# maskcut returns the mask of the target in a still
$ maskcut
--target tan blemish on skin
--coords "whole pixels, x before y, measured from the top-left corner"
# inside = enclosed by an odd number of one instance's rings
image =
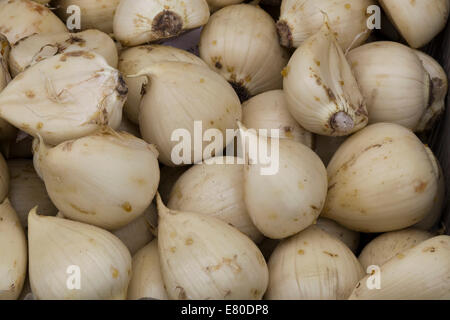
[[[216,39],[215,41],[214,39],[212,42],[212,45],[216,45],[217,43]]]
[[[115,279],[117,279],[119,275],[119,272],[116,268],[112,267],[111,266],[112,277]]]
[[[416,193],[423,193],[425,190],[427,186],[427,183],[419,180],[420,181],[415,181],[414,185],[414,189]]]
[[[176,237],[177,235],[178,234],[174,231],[170,233],[170,238],[172,238],[172,239]]]
[[[123,210],[127,212],[131,212],[132,211],[132,207],[130,203],[128,201],[124,203],[121,206]]]
[[[62,66],[60,65],[56,65],[55,64],[54,69],[58,69]]]
[[[222,260],[219,264],[205,267],[207,272],[208,272],[220,270],[223,266],[225,266],[229,267],[232,271],[232,272],[236,274],[241,272],[242,270],[241,266],[237,263],[237,255],[234,255],[232,259],[226,257],[222,258]]]
[[[338,254],[331,253],[327,251],[323,251],[323,253],[330,256],[331,257],[338,257]]]
[[[176,247],[171,247],[170,250],[173,254],[174,253],[176,252]]]
[[[193,240],[192,238],[187,238],[185,242],[185,243],[187,246],[192,245],[194,241]]]
[[[435,247],[428,247],[426,248],[425,248],[421,251],[425,252],[429,252],[433,253],[437,250],[436,249]]]
[[[38,130],[42,129],[43,125],[43,123],[42,122],[38,122],[36,126],[36,127]]]
[[[289,73],[290,69],[289,65],[288,67],[287,65],[286,67],[282,69],[281,73],[282,77],[287,77]]]
[[[347,3],[346,5],[345,3],[345,8],[348,10],[352,9],[351,8],[351,4]]]
[[[402,259],[406,256],[404,254],[400,253],[399,253],[395,256],[399,259]]]
[[[141,178],[137,178],[139,179],[136,179],[137,184],[140,185],[146,185],[146,180]]]
[[[304,255],[305,251],[304,253],[304,250],[300,249],[300,251],[299,249],[297,253],[300,255]]]
[[[25,93],[26,97],[30,99],[34,98],[35,97],[35,93],[31,90],[27,90]]]
[[[272,213],[270,214],[269,214],[268,218],[271,220],[276,220],[278,217],[277,213]]]
[[[200,79],[200,83],[204,83],[205,81],[205,79],[201,78]]]
[[[258,298],[260,295],[260,293],[258,289],[251,289],[251,294],[254,298]]]
[[[96,214],[95,212],[91,212],[86,210],[84,210],[71,203],[69,205],[74,209],[79,212],[83,214],[91,215],[95,215]]]
[[[262,254],[258,254],[257,257],[258,261],[261,266],[266,266],[266,262],[263,255]]]
[[[304,189],[304,185],[300,180],[298,183],[298,187],[301,191],[302,190]]]

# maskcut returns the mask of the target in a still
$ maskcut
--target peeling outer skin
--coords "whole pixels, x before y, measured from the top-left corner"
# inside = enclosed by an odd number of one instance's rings
[[[276,25],[280,43],[283,47],[289,48],[293,48],[292,34],[288,25],[287,22],[283,21],[278,21]]]
[[[164,10],[154,17],[152,24],[152,31],[156,33],[160,38],[166,38],[178,35],[182,31],[183,23],[182,18],[176,13],[169,10]]]
[[[111,67],[117,68],[118,60],[118,54],[116,46],[114,42],[110,36],[96,29],[92,29],[77,33],[60,32],[49,34],[34,34],[22,39],[13,46],[9,59],[10,72],[13,77],[26,69],[31,65],[57,54],[83,50],[86,51],[92,51],[103,56]]]
[[[40,4],[35,1],[25,0],[11,0],[7,1],[0,1],[0,33],[3,33],[8,39],[11,44],[14,44],[23,38],[35,33],[46,33],[67,31],[66,25],[47,7]]]

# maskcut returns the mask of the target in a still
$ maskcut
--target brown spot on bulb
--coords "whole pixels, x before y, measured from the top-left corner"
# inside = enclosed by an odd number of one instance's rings
[[[423,193],[425,190],[428,184],[429,183],[424,182],[420,180],[416,180],[414,184],[414,189],[416,193]]]
[[[183,22],[182,18],[176,13],[168,10],[164,10],[156,15],[153,20],[152,25],[152,31],[156,33],[160,37],[165,38],[175,36],[179,34],[182,30]]]
[[[333,257],[338,257],[338,254],[332,253],[327,251],[323,251],[324,254],[329,255],[329,256],[335,258]]]
[[[112,267],[111,268],[112,277],[115,279],[117,279],[119,276],[119,272],[116,268]]]
[[[30,99],[34,98],[35,97],[35,93],[31,90],[27,90],[25,93],[26,97]]]
[[[132,211],[132,207],[130,203],[127,201],[128,202],[124,202],[121,206],[123,210],[127,212],[131,212]]]

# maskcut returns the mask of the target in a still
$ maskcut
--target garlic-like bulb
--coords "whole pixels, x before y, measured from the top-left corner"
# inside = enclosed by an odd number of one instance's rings
[[[212,12],[217,11],[217,10],[230,5],[238,4],[244,2],[244,0],[206,0],[208,4],[210,9]]]
[[[147,84],[148,80],[146,76],[134,76],[147,67],[155,63],[166,61],[181,61],[206,66],[205,62],[198,57],[184,50],[178,49],[174,47],[159,45],[144,45],[126,49],[120,53],[119,68],[123,75],[128,88],[128,96],[124,106],[124,112],[131,121],[135,123],[139,123],[139,107],[142,96],[145,92],[145,85]]]
[[[133,46],[153,41],[174,37],[187,30],[199,27],[207,23],[210,15],[209,9],[206,0],[192,0],[188,1],[176,0],[121,0],[116,10],[114,17],[113,27],[115,38],[120,41],[123,45],[129,46]]]
[[[376,300],[376,299],[391,300],[426,300],[430,299],[435,300],[441,299],[446,300],[450,299],[450,236],[443,235],[431,238],[420,243],[411,249],[401,252],[381,266],[380,270],[381,280],[381,285],[379,290],[370,290],[366,284],[370,281],[369,275],[359,281],[349,299]]]
[[[344,136],[363,128],[367,123],[368,119],[366,107],[363,97],[342,49],[337,42],[327,22],[325,22],[319,31],[305,41],[297,48],[283,72],[284,78],[283,87],[291,114],[306,130],[322,135],[335,136]]]
[[[356,252],[358,248],[360,237],[359,233],[348,229],[340,225],[334,221],[326,218],[319,218],[317,221],[316,226],[324,231],[340,240],[349,247],[352,252]]]
[[[126,98],[127,89],[118,71],[109,66],[103,57],[93,52],[87,51],[75,51],[53,56],[32,66],[14,78],[0,94],[0,116],[15,126],[35,137],[39,135],[49,144],[57,144],[61,142],[90,134],[102,126],[109,125],[115,129],[119,126],[122,114],[122,107]]]
[[[14,300],[18,298],[22,290],[27,272],[27,245],[26,238],[18,217],[7,198],[0,205],[0,292],[0,300]]]
[[[10,172],[10,183],[9,198],[11,203],[18,215],[21,223],[24,228],[26,228],[28,223],[28,213],[33,207],[38,206],[41,215],[53,216],[57,214],[57,209],[51,201],[47,193],[44,183],[37,174],[34,169],[33,163],[31,160],[21,159],[11,160],[7,162]]]
[[[435,162],[439,169],[438,184],[438,190],[433,202],[432,208],[429,208],[428,212],[424,218],[413,226],[414,227],[423,230],[432,230],[433,228],[438,226],[443,210],[445,204],[446,196],[446,192],[445,177],[441,166],[433,153],[430,148],[426,146],[426,149],[431,158],[433,158]]]
[[[361,46],[348,52],[347,58],[352,67],[353,71],[367,104],[370,123],[383,122],[390,122],[399,124],[411,129],[416,128],[430,101],[430,78],[419,58],[411,48],[395,42],[385,41],[378,41]]]
[[[442,67],[434,58],[418,50],[414,51],[418,56],[430,77],[430,84],[431,88],[428,106],[419,123],[415,128],[415,131],[422,131],[431,129],[437,120],[443,113],[445,109],[445,101],[448,89],[448,81],[446,73]]]
[[[55,300],[126,299],[128,285],[131,277],[131,255],[125,246],[119,239],[109,232],[94,226],[61,218],[53,217],[39,216],[34,207],[30,212],[28,218],[29,264],[29,273],[32,292],[38,300]]]
[[[241,120],[242,113],[241,105],[237,96],[230,85],[218,74],[206,67],[190,63],[170,61],[153,64],[142,71],[142,75],[147,74],[150,83],[144,88],[146,92],[141,100],[139,121],[142,135],[145,140],[156,145],[160,153],[160,161],[166,165],[172,166],[182,164],[173,162],[172,152],[180,142],[172,141],[172,136],[176,130],[190,133],[191,140],[195,140],[203,137],[203,132],[209,129],[218,129],[224,138],[222,142],[224,147],[234,138],[226,134],[226,129],[236,129],[236,120]],[[195,141],[187,142],[183,140],[182,144],[187,144],[191,149],[184,152],[194,150],[189,156],[183,156],[181,160],[195,163],[212,155],[203,155],[204,148],[210,144],[202,139],[203,143],[200,152],[194,152]],[[196,122],[200,123],[202,131],[200,137],[195,137]]]
[[[281,4],[280,13],[280,17],[277,23],[277,27],[281,45],[288,47],[298,47],[308,38],[317,32],[321,27],[323,23],[324,15],[327,15],[329,23],[335,34],[338,43],[345,51],[349,48],[358,46],[364,42],[370,35],[370,31],[367,27],[367,16],[366,12],[368,7],[375,4],[375,0],[339,0],[335,1],[323,0],[308,0],[304,1],[294,0],[283,0]]]
[[[158,187],[158,191],[164,203],[169,202],[171,192],[175,184],[182,174],[188,170],[190,166],[175,167],[163,166],[160,170],[161,177],[160,178],[160,182]]]
[[[94,28],[109,34],[113,32],[113,20],[115,12],[120,0],[94,0],[96,1],[88,0],[57,0],[52,2],[54,2],[56,6],[56,12],[65,22],[76,22],[68,18],[73,16],[73,14],[77,12],[72,6],[77,6],[80,10],[81,15],[80,20],[80,26],[82,30]]]
[[[143,214],[123,227],[113,232],[125,245],[129,250],[132,255],[133,255],[147,244],[153,239],[153,221],[157,219],[157,214],[156,207],[152,202],[149,207],[145,210]]]
[[[205,27],[203,28],[199,45],[200,56],[211,68],[219,73],[232,84],[242,101],[246,100],[252,96],[273,89],[282,89],[282,77],[280,73],[287,62],[287,54],[279,45],[274,21],[269,14],[257,6],[246,4],[239,4],[225,7],[214,13]]]
[[[281,239],[295,234],[313,224],[319,215],[324,205],[327,191],[327,175],[325,167],[318,156],[308,147],[292,140],[284,139],[277,139],[258,136],[258,145],[267,144],[267,150],[275,149],[270,163],[271,169],[265,174],[261,174],[267,166],[261,159],[255,162],[247,148],[245,151],[248,159],[244,172],[244,198],[248,212],[253,222],[260,231],[267,237],[275,239]],[[250,130],[240,129],[243,142],[248,136],[250,140],[255,133]],[[278,143],[278,148],[272,148],[274,143]]]
[[[215,217],[229,224],[242,232],[256,242],[262,241],[262,235],[252,222],[246,208],[244,200],[244,165],[238,163],[238,159],[233,157],[219,157],[210,159],[213,163],[195,165],[185,172],[178,180],[173,187],[168,205],[169,209],[180,211],[194,212],[204,214]]]
[[[377,237],[367,244],[361,252],[358,258],[365,271],[369,266],[374,265],[379,267],[381,266],[392,258],[406,250],[411,248],[433,236],[432,234],[424,231],[413,228],[403,229],[403,230],[388,232]]]
[[[389,18],[396,28],[411,47],[416,48],[422,47],[431,41],[441,30],[445,28],[448,19],[450,8],[450,0],[429,0],[425,1],[397,0],[379,0],[380,3]],[[416,26],[420,20],[420,27]]]
[[[67,218],[114,230],[125,226],[144,212],[150,204],[157,190],[159,179],[158,153],[155,148],[142,140],[124,132],[115,132],[109,129],[75,140],[64,142],[53,148],[46,146],[42,141],[38,149],[39,156],[38,165],[48,193],[54,204]]]
[[[92,51],[104,57],[111,67],[116,68],[118,63],[118,53],[114,41],[106,34],[98,30],[93,29],[77,33],[73,33],[63,32],[47,34],[34,34],[22,40],[14,45],[9,56],[9,63],[11,75],[15,76],[31,65],[57,54],[83,50]]]
[[[168,300],[167,294],[162,277],[160,263],[157,240],[155,239],[136,253],[133,257],[133,262],[132,277],[129,286],[127,300],[135,300],[143,298],[151,298],[163,300]]]
[[[10,173],[6,162],[3,156],[3,155],[0,154],[0,202],[4,202],[3,201],[6,197],[8,195],[10,182]]]
[[[339,147],[347,138],[346,136],[336,137],[328,136],[316,135],[314,141],[314,150],[318,155],[326,166],[328,165],[335,152],[337,151]]]
[[[11,79],[8,66],[8,59],[10,52],[10,45],[6,37],[0,33],[0,93],[7,85]],[[17,129],[13,127],[13,126],[3,119],[0,119],[0,141],[10,141],[14,139],[17,133]]]
[[[277,247],[269,259],[269,286],[265,298],[269,300],[338,300],[347,299],[356,284],[364,275],[362,267],[352,252],[344,243],[314,225],[290,238],[283,240]]]
[[[327,168],[329,185],[327,199],[322,215],[333,220],[350,229],[365,232],[384,232],[396,230],[408,227],[423,219],[432,207],[438,190],[439,167],[436,160],[413,133],[405,127],[390,123],[377,123],[369,126],[350,137],[342,144],[333,157]]]
[[[158,243],[162,275],[169,298],[182,300],[186,299],[201,300],[207,299],[244,300],[257,300],[261,299],[268,285],[268,269],[264,257],[256,245],[245,235],[221,220],[207,215],[187,212],[172,211],[166,208],[158,195],[157,200],[159,217],[158,234]]]
[[[284,92],[281,90],[272,90],[260,94],[251,98],[243,103],[242,123],[248,128],[259,129],[267,129],[267,136],[271,136],[270,131],[272,129],[279,130],[279,137],[282,138],[291,139],[301,143],[311,148],[313,144],[313,135],[299,125],[289,112]]]
[[[48,8],[30,0],[16,0],[12,1],[2,0],[0,3],[0,32],[6,36],[11,44],[13,44],[26,37],[38,33],[54,33],[67,31],[65,24]]]

